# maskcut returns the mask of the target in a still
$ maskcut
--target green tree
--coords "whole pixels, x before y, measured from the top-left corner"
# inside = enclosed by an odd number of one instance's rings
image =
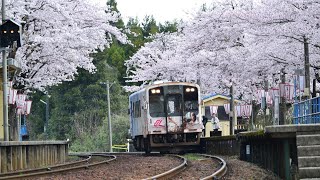
[[[130,18],[125,26],[122,20],[115,23],[116,26],[128,30],[127,36],[132,44],[122,44],[118,41],[114,40],[110,47],[96,53],[92,54],[93,62],[96,67],[95,73],[90,73],[82,69],[78,69],[78,73],[74,80],[70,82],[65,82],[49,89],[50,99],[50,115],[48,132],[50,139],[64,140],[68,138],[71,140],[71,150],[76,151],[103,151],[109,149],[109,133],[107,117],[107,93],[106,86],[100,83],[108,81],[112,84],[110,89],[111,111],[111,116],[113,131],[113,140],[114,144],[122,144],[126,143],[126,138],[129,126],[129,118],[127,114],[128,102],[128,94],[122,89],[122,85],[125,85],[126,69],[124,65],[125,60],[129,59],[145,43],[151,40],[152,35],[161,32],[174,32],[177,28],[177,23],[171,23],[167,22],[162,25],[158,25],[152,16],[147,16],[141,25],[137,19]],[[45,100],[45,95],[41,92],[37,92],[32,95],[33,103],[32,114],[29,115],[31,132],[31,139],[39,139],[43,138],[43,131],[45,111],[45,105],[40,103],[40,99]],[[111,6],[113,10],[118,12],[116,0],[110,0],[106,3]]]
[[[143,21],[142,25],[143,29],[143,33],[145,37],[151,36],[154,35],[159,32],[159,27],[157,25],[156,21],[153,16],[146,16]]]
[[[176,22],[171,23],[171,22],[166,21],[164,24],[159,24],[160,32],[169,33],[175,32],[177,31],[177,27],[178,23]]]

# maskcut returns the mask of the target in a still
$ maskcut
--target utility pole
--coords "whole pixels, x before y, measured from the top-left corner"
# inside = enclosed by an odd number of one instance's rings
[[[263,109],[264,115],[264,126],[268,125],[267,124],[267,118],[268,120],[267,115],[267,99],[268,85],[269,87],[267,77],[265,77],[264,82],[264,105]]]
[[[254,105],[253,94],[251,94],[250,100],[252,108],[251,115],[250,114],[251,118],[250,116],[251,120],[251,130],[254,130],[255,129],[254,124],[253,120],[254,122]]]
[[[112,132],[111,117],[110,102],[110,90],[109,81],[107,81],[107,93],[108,109],[108,116],[109,132],[109,136],[110,148],[110,152],[113,152],[112,147]]]
[[[48,128],[49,114],[49,95],[47,90],[46,99],[46,114],[45,129],[45,138],[48,139]]]
[[[230,122],[230,135],[234,135],[234,122],[233,122],[235,118],[234,115],[235,115],[234,110],[235,112],[234,107],[234,98],[233,87],[233,83],[230,88],[230,110],[229,114]]]
[[[280,99],[279,95],[274,95],[274,104],[273,109],[274,107],[273,118],[273,125],[279,125],[279,106],[280,102],[279,104]]]
[[[112,152],[113,152],[112,147],[112,129],[111,118],[110,97],[110,86],[109,81],[105,81],[107,82],[103,82],[99,83],[102,84],[106,85],[107,94],[107,98],[108,112],[108,117],[109,133],[109,141],[110,147],[109,151]]]
[[[8,95],[7,97],[8,92],[8,88],[7,71],[7,66],[6,51],[6,47],[2,47],[2,62],[3,80],[3,116],[4,134],[4,141],[9,141],[9,132],[8,115]],[[5,0],[2,0],[2,25],[5,21]]]
[[[312,90],[313,94],[312,92],[312,98],[316,97],[317,91],[316,87],[317,81],[316,79],[313,79],[313,92]]]
[[[45,116],[44,131],[46,141],[48,138],[48,130],[47,132],[48,128],[49,114],[49,97],[50,97],[47,91],[46,97],[46,101],[44,101],[40,99],[40,103],[41,102],[46,105]]]
[[[304,38],[304,49],[305,65],[304,63],[305,69],[305,87],[304,92],[307,100],[308,99],[310,98],[310,68],[309,55],[309,51],[307,39],[306,37],[302,37]]]
[[[200,61],[198,64],[197,62],[197,79],[196,83],[200,86],[201,86],[200,74],[199,65]]]
[[[280,102],[279,120],[279,125],[284,125],[285,123],[286,115],[285,117],[286,107],[286,103],[285,92],[283,92],[283,96],[280,99],[281,104]],[[284,85],[286,80],[285,79],[285,73],[284,68],[282,68],[280,74],[281,83]],[[285,87],[283,90],[285,91]]]

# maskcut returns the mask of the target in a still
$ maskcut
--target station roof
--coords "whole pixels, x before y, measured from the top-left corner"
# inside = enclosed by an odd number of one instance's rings
[[[219,106],[223,106],[224,104],[228,104],[230,100],[230,96],[225,95],[221,94],[213,93],[202,97],[202,104],[205,106],[215,105]],[[235,98],[235,103],[239,103],[241,101],[236,99]]]

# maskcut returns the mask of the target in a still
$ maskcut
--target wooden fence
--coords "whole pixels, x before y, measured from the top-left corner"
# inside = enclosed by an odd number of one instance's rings
[[[65,162],[68,155],[68,141],[14,141],[2,142],[0,141],[0,173],[2,173],[19,170],[35,168],[44,167],[50,165],[59,164]]]
[[[231,156],[238,155],[239,157],[240,151],[240,141],[239,143],[236,139],[236,136],[219,136],[215,137],[201,138],[201,147],[204,148],[202,151],[208,154],[217,155],[226,155]]]
[[[240,148],[240,160],[247,161],[258,165],[273,172],[283,179],[292,179],[296,176],[298,163],[297,152],[296,137],[289,134],[282,137],[275,137],[265,133],[258,132],[256,133],[245,133],[238,135],[238,139],[241,145]],[[280,133],[275,134],[279,135]]]

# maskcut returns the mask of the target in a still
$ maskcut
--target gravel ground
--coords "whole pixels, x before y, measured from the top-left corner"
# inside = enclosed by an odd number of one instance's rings
[[[85,170],[81,170],[70,172],[63,173],[54,175],[49,177],[48,176],[35,178],[36,179],[47,180],[70,180],[74,179],[81,180],[98,180],[102,179],[102,180],[106,179],[110,180],[137,179],[141,179],[149,177],[162,173],[171,169],[181,164],[181,160],[173,157],[167,156],[163,157],[159,156],[150,156],[128,155],[117,156],[117,160],[113,161],[109,164],[105,164],[101,165]]]
[[[275,175],[274,174],[274,173],[261,168],[254,164],[247,162],[239,160],[238,157],[234,156],[230,157],[226,156],[219,156],[222,158],[226,161],[228,170],[227,169],[227,174],[222,178],[225,180],[250,180],[248,179],[255,180],[280,180],[280,178]]]
[[[150,156],[128,155],[118,156],[117,160],[110,163],[97,166],[89,169],[63,173],[50,176],[34,178],[36,179],[47,180],[74,180],[72,179],[80,180],[84,179],[101,180],[99,179],[106,180],[141,179],[153,176],[169,170],[181,164],[181,160],[168,156]],[[223,179],[226,180],[246,180],[251,179],[280,180],[270,172],[263,169],[253,164],[247,162],[241,161],[236,157],[230,157],[226,156],[222,157],[227,163],[228,171],[226,175]],[[198,179],[212,174],[218,167],[217,162],[207,158],[195,160],[188,160],[188,166],[182,174],[178,175],[171,179]]]

